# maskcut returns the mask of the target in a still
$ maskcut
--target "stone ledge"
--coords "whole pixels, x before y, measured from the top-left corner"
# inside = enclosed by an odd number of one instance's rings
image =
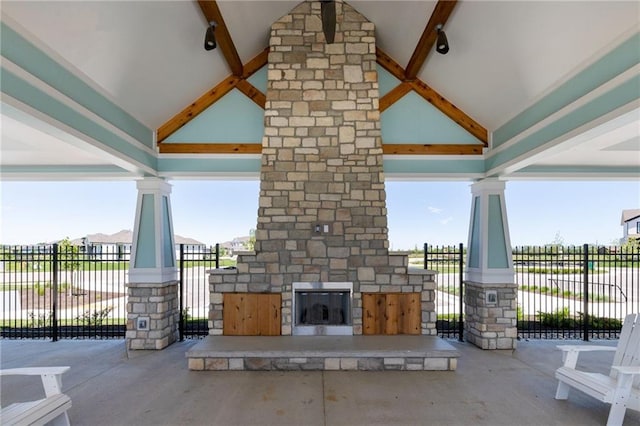
[[[186,354],[190,370],[307,370],[384,371],[389,370],[412,371],[432,371],[455,370],[457,366],[458,351],[439,337],[398,335],[400,336],[276,336],[271,337],[255,336],[209,336],[194,346]]]
[[[235,269],[231,269],[219,268],[217,269],[210,269],[205,271],[205,273],[212,275],[237,275],[239,270]]]
[[[415,268],[409,267],[407,270],[407,274],[410,275],[431,275],[435,276],[438,272],[434,270],[423,269],[419,268]]]
[[[169,287],[173,285],[177,285],[179,282],[179,280],[171,280],[173,281],[169,281],[160,283],[127,283],[126,286],[128,288],[160,288]]]

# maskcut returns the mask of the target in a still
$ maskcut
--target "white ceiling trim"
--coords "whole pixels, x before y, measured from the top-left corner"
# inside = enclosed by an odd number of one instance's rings
[[[48,46],[40,39],[22,25],[5,13],[0,11],[0,19],[28,42],[34,46],[44,54],[61,66],[113,104],[117,106],[130,116],[138,119],[136,115],[127,110],[103,87],[98,84],[90,77],[79,68],[64,58],[64,57]],[[7,62],[7,58],[3,58],[3,66]]]
[[[43,181],[47,182],[52,181],[105,181],[109,182],[116,181],[124,181],[129,182],[140,177],[132,174],[124,173],[93,173],[89,174],[85,171],[81,172],[76,172],[71,171],[67,172],[12,172],[10,173],[0,172],[1,181],[30,181],[32,182]]]
[[[154,169],[136,161],[99,141],[92,138],[66,124],[52,118],[48,115],[4,93],[2,93],[0,98],[2,102],[10,106],[23,113],[36,119],[29,123],[30,126],[49,134],[75,147],[83,150],[88,153],[104,158],[106,162],[113,164],[137,175],[148,174],[154,175],[157,173]]]
[[[584,124],[561,136],[545,143],[533,150],[521,155],[494,168],[486,171],[487,176],[497,175],[500,176],[510,175],[526,167],[558,153],[575,147],[605,133],[613,131],[622,126],[638,121],[638,113],[640,110],[640,99],[637,99],[588,123]]]
[[[181,173],[173,172],[160,172],[157,176],[172,180],[248,180],[253,181],[255,180],[260,181],[260,172],[179,172]]]
[[[535,96],[525,107],[520,110],[516,111],[506,119],[501,122],[495,129],[499,129],[515,118],[524,111],[526,111],[548,96],[589,67],[595,64],[606,55],[622,44],[634,35],[640,31],[640,23],[633,26],[614,39],[612,42],[596,52],[587,59],[576,66],[574,69],[558,79],[555,84],[552,85],[544,91]]]
[[[521,132],[499,146],[495,148],[492,147],[486,154],[488,159],[489,158],[515,145],[527,137],[542,129],[572,112],[611,90],[640,75],[640,64],[638,64],[586,94],[540,121],[534,125]]]
[[[453,174],[443,173],[385,173],[385,181],[402,182],[414,182],[418,181],[423,182],[449,182],[453,181],[468,182],[484,179],[485,175],[482,173],[464,173],[466,174],[457,173]]]
[[[144,151],[152,155],[156,155],[157,151],[139,141],[113,124],[79,104],[74,100],[9,60],[3,56],[0,56],[2,60],[2,67],[14,74],[33,86],[69,107],[80,114],[123,139],[140,150]],[[155,140],[155,131],[154,133],[154,142]]]

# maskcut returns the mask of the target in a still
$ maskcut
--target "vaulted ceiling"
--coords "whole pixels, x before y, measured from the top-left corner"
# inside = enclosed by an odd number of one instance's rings
[[[399,85],[386,98],[391,104],[411,90],[421,95],[478,137],[487,141],[520,114],[527,111],[639,31],[640,7],[636,1],[464,1],[456,2],[355,0],[348,2],[375,24],[379,65],[397,77]],[[300,1],[230,1],[204,2],[190,1],[1,1],[3,22],[151,131],[157,131],[159,141],[176,128],[175,121],[203,110],[192,106],[202,100],[209,102],[218,99],[212,91],[229,81],[259,104],[261,93],[239,83],[265,61],[270,24],[293,8]],[[57,128],[31,111],[5,99],[3,103],[2,157],[0,163],[3,167],[85,165],[120,165],[118,154],[82,145],[83,135]],[[640,168],[639,107],[632,106],[614,116],[589,126],[590,136],[542,151],[532,152],[526,167],[583,166]],[[446,56],[432,50],[434,24],[443,21],[451,49]],[[218,50],[203,50],[204,32],[213,12],[218,22]],[[616,126],[602,127],[624,114],[632,114]],[[3,55],[3,66],[11,72],[15,66]],[[128,167],[133,176],[149,173]],[[638,73],[638,63],[630,71],[634,79]],[[500,173],[510,175],[508,165]],[[452,117],[451,111],[460,111],[460,116]]]

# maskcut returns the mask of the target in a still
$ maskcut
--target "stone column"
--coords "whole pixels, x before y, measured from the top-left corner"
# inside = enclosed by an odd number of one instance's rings
[[[517,287],[515,281],[509,232],[504,197],[505,182],[495,179],[486,179],[473,184],[471,190],[473,199],[471,213],[465,283],[465,327],[466,339],[482,349],[515,349],[517,340]]]
[[[178,336],[179,305],[178,300],[178,287],[175,248],[169,195],[172,187],[161,178],[147,178],[138,182],[138,196],[128,283],[127,322],[126,340],[128,349],[162,349],[176,341]]]

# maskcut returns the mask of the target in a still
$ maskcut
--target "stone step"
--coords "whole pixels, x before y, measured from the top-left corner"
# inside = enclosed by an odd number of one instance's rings
[[[423,371],[428,370],[456,370],[459,353],[454,347],[439,337],[407,335],[383,336],[358,336],[208,336],[193,346],[186,354],[189,370],[370,370],[374,371],[389,370]]]

